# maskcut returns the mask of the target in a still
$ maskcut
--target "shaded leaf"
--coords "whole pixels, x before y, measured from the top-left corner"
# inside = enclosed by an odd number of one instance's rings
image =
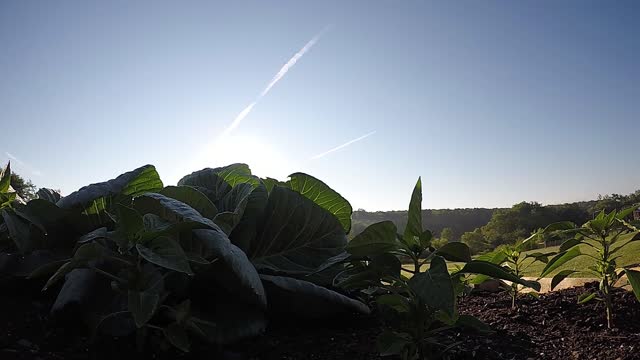
[[[354,237],[346,246],[346,251],[355,256],[370,256],[377,255],[389,252],[398,248],[399,246],[396,233],[397,229],[394,223],[390,221],[383,221],[369,226],[359,234]]]
[[[36,194],[38,199],[40,199],[48,201],[54,204],[56,204],[61,198],[62,197],[58,191],[52,189],[46,188],[40,188],[37,192]]]
[[[439,256],[435,256],[432,260],[429,270],[423,273],[415,274],[409,281],[409,286],[423,303],[437,310],[441,310],[450,316],[453,316],[455,309],[455,296],[450,275],[447,269],[445,260]]]
[[[204,217],[213,220],[217,214],[218,210],[211,200],[205,195],[194,187],[188,186],[167,186],[159,192],[161,194],[187,204],[199,213]]]
[[[140,328],[144,326],[153,316],[159,304],[160,298],[160,294],[153,292],[129,290],[128,293],[128,309],[132,314],[137,327]]]
[[[577,272],[578,271],[566,269],[568,270],[563,270],[559,272],[552,278],[551,285],[550,289],[552,290],[562,281],[570,275]]]
[[[467,245],[461,242],[449,242],[437,250],[437,254],[450,261],[463,262],[467,262],[472,260],[469,248]]]
[[[267,293],[269,310],[281,314],[288,314],[298,319],[321,319],[325,317],[343,313],[355,312],[363,314],[367,314],[371,311],[364,303],[323,287],[314,284],[310,282],[289,277],[281,276],[260,275]]]
[[[147,193],[136,198],[134,202],[134,207],[140,214],[147,214],[149,213],[157,215],[164,220],[172,222],[186,222],[188,221],[198,223],[213,229],[218,228],[211,220],[204,217],[194,209],[188,205],[180,201],[158,193]]]
[[[407,224],[404,231],[403,239],[406,244],[411,247],[417,245],[419,238],[423,231],[422,226],[422,212],[421,208],[422,204],[422,193],[421,178],[419,177],[412,194],[409,206]]]
[[[92,184],[84,187],[62,198],[58,201],[57,206],[65,209],[76,208],[80,208],[84,210],[88,213],[98,212],[104,208],[110,197],[117,195],[125,195],[134,197],[146,192],[156,191],[162,189],[162,183],[156,170],[152,165],[146,165],[131,171],[123,174],[114,179],[105,182]]]
[[[376,301],[379,306],[381,305],[389,307],[398,312],[403,313],[407,313],[410,311],[410,307],[406,299],[402,296],[398,294],[387,294],[376,297]]]
[[[136,248],[141,256],[146,260],[152,263],[165,268],[189,274],[193,274],[186,256],[183,250],[178,243],[166,236],[162,236],[145,241],[145,242],[136,244]]]

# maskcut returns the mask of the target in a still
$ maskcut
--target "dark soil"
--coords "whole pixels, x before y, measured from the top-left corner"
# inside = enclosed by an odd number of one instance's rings
[[[195,347],[189,355],[172,350],[154,354],[151,350],[139,355],[135,353],[136,344],[134,338],[104,339],[92,343],[86,329],[61,325],[49,318],[48,313],[52,300],[51,295],[39,293],[37,285],[21,283],[19,287],[11,288],[5,287],[0,297],[0,360],[91,359],[217,359],[240,360],[311,359],[382,359],[377,355],[375,343],[377,336],[384,328],[376,316],[335,319],[318,323],[300,322],[284,324],[272,323],[263,336],[227,348]],[[460,313],[474,315],[489,324],[496,332],[490,335],[455,332],[448,333],[451,341],[461,341],[460,345],[442,358],[454,360],[467,359],[640,359],[640,305],[632,294],[622,290],[615,291],[615,329],[607,330],[602,304],[597,302],[581,305],[576,304],[577,297],[588,289],[576,288],[543,295],[538,299],[525,297],[519,299],[517,310],[510,310],[510,298],[505,293],[472,295],[460,300]],[[167,344],[154,343],[148,348],[159,349]],[[597,286],[589,283],[586,288]]]
[[[476,349],[489,359],[566,359],[623,360],[640,359],[640,305],[633,294],[621,289],[616,289],[614,293],[614,329],[607,329],[603,303],[596,301],[578,305],[577,300],[578,296],[588,291],[597,289],[598,283],[591,283],[584,286],[540,295],[539,299],[529,296],[524,296],[517,301],[517,309],[511,310],[511,299],[505,293],[485,294],[468,297],[462,300],[459,307],[461,313],[473,315],[479,318],[496,330],[495,334],[482,338],[473,337],[463,345],[468,351]]]

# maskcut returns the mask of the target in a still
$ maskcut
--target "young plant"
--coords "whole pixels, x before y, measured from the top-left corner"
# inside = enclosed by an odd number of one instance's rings
[[[466,273],[483,274],[508,280],[539,289],[539,283],[525,281],[496,265],[486,261],[472,260],[467,245],[460,242],[450,242],[438,249],[432,246],[431,231],[423,229],[421,205],[422,200],[421,183],[419,178],[413,191],[409,207],[407,225],[403,234],[398,234],[395,225],[389,221],[372,224],[350,241],[346,247],[347,252],[329,262],[348,261],[348,266],[336,277],[335,285],[351,290],[361,290],[364,294],[374,297],[383,315],[391,312],[390,321],[395,330],[382,333],[378,340],[379,351],[384,355],[398,354],[403,359],[425,359],[438,352],[444,352],[457,344],[442,344],[440,333],[455,326],[470,327],[486,331],[489,327],[473,317],[457,314],[457,297],[463,292]],[[450,275],[445,259],[465,264]],[[402,259],[410,262],[409,268],[402,268]]]
[[[556,228],[565,228],[561,233],[568,234],[575,234],[575,236],[561,244],[559,253],[549,260],[539,277],[545,277],[569,261],[577,257],[584,256],[592,259],[592,265],[586,270],[574,270],[566,269],[559,272],[552,278],[551,289],[571,274],[581,272],[589,273],[597,277],[600,281],[598,292],[583,294],[577,302],[582,303],[595,299],[604,303],[606,319],[608,328],[612,327],[613,300],[611,294],[613,288],[620,278],[622,274],[626,274],[636,296],[640,300],[640,272],[630,270],[631,264],[618,272],[616,260],[621,257],[621,253],[629,244],[640,239],[640,231],[628,224],[625,220],[638,206],[618,211],[614,210],[607,214],[603,211],[580,227],[572,228],[564,223]],[[589,248],[593,249],[588,252],[582,252]]]
[[[528,247],[530,242],[534,240],[539,235],[535,232],[532,236],[524,240],[520,240],[512,245],[505,245],[500,247],[493,252],[479,257],[479,258],[501,266],[514,275],[519,278],[523,277],[527,269],[533,264],[537,262],[547,263],[549,254],[537,252],[528,254],[523,250]],[[507,289],[511,297],[511,305],[512,309],[516,309],[516,300],[521,292],[521,285],[515,282],[511,282]],[[486,281],[489,277],[480,275],[475,277],[472,281],[475,285]],[[529,293],[533,295],[538,293]]]

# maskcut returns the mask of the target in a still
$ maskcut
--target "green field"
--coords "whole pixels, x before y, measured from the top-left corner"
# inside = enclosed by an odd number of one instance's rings
[[[640,241],[628,245],[618,254],[621,256],[617,261],[618,268],[626,266],[640,263]],[[587,256],[581,256],[571,260],[551,273],[548,277],[551,277],[561,270],[568,269],[579,271],[585,271],[591,266],[594,260]],[[544,263],[536,262],[528,267],[525,272],[525,276],[530,277],[538,277],[541,273],[545,265]],[[525,252],[528,253],[538,252],[547,253],[558,252],[559,246],[544,248]],[[580,248],[581,252],[588,254],[595,254],[595,250],[588,246],[582,245]],[[579,272],[571,275],[568,277],[592,277],[589,273]],[[457,267],[463,264],[450,262],[448,265],[451,271]],[[402,268],[409,269],[413,269],[413,265],[409,264],[405,264]],[[425,265],[421,270],[424,271],[429,265]],[[404,274],[410,276],[408,272]]]

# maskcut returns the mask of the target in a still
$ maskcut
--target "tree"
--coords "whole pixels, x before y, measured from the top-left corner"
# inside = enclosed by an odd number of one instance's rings
[[[450,227],[447,227],[443,228],[440,234],[440,238],[444,240],[446,240],[446,242],[450,242],[454,241],[453,232],[453,231]]]
[[[25,180],[23,177],[16,173],[12,173],[10,183],[13,188],[16,192],[23,200],[28,201],[35,198],[35,194],[37,189],[35,185],[28,179]]]
[[[476,254],[489,249],[489,245],[482,232],[480,228],[478,228],[471,232],[467,232],[462,235],[461,240],[464,243],[468,245],[472,254]]]

